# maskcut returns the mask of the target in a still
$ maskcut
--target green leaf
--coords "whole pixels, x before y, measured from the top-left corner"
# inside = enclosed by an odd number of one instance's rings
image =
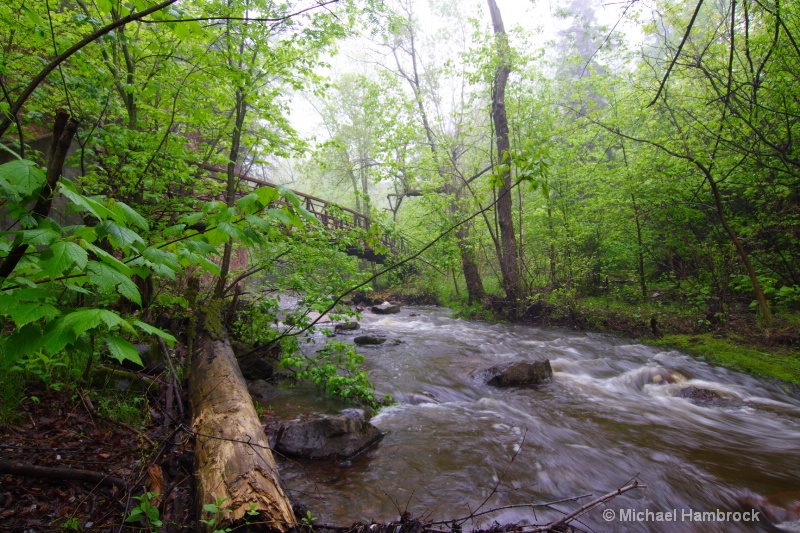
[[[80,209],[89,213],[99,220],[105,220],[113,214],[102,203],[97,200],[78,193],[73,184],[67,180],[63,180],[59,182],[59,192],[67,198]]]
[[[206,256],[196,255],[196,263],[200,266],[205,270],[210,273],[217,276],[220,274],[220,270],[219,266],[205,257]]]
[[[265,232],[273,229],[273,226],[268,222],[262,218],[256,215],[246,215],[245,219],[246,219],[249,224],[255,228]]]
[[[270,187],[262,187],[255,190],[254,193],[256,195],[263,206],[268,206],[272,202],[278,198],[279,194],[276,188]]]
[[[109,329],[119,325],[122,319],[117,313],[108,310],[100,309],[81,309],[65,315],[60,322],[61,328],[70,330],[74,333],[76,337],[103,324],[105,324]]]
[[[209,231],[205,235],[209,244],[215,247],[225,243],[229,241],[231,237],[229,233],[222,231],[220,227],[214,229]]]
[[[36,229],[24,230],[20,232],[22,237],[22,243],[34,246],[48,246],[61,236],[59,233],[48,227],[41,227]]]
[[[236,240],[242,240],[243,236],[241,228],[236,225],[229,222],[221,222],[218,227],[216,231],[219,231],[229,236],[229,238]]]
[[[115,221],[122,223],[130,223],[145,231],[149,230],[149,225],[146,219],[134,209],[119,200],[113,202],[112,211],[115,215]]]
[[[9,315],[19,329],[30,323],[44,318],[49,321],[61,314],[57,308],[47,303],[18,303],[17,305],[9,307],[3,313]]]
[[[98,256],[102,262],[108,265],[127,276],[131,276],[133,271],[124,263],[113,256],[101,248],[92,244],[88,244],[87,248]]]
[[[9,154],[13,157],[18,160],[22,159],[18,153],[7,146],[3,143],[0,143],[0,150],[4,151]]]
[[[297,226],[301,225],[298,218],[294,216],[289,212],[285,209],[272,208],[267,211],[267,216],[272,219],[284,225],[293,225]]]
[[[186,241],[186,248],[194,253],[205,255],[219,255],[218,250],[213,246],[206,242],[196,240]]]
[[[205,215],[205,213],[199,211],[184,216],[179,219],[179,222],[187,226],[191,226],[195,224],[201,220]]]
[[[264,204],[261,203],[257,195],[253,193],[250,193],[237,200],[236,205],[239,210],[244,213],[254,213],[264,207]]]
[[[91,294],[91,292],[77,285],[69,283],[64,283],[64,286],[70,290],[81,294]]]
[[[41,328],[34,324],[27,324],[18,331],[8,336],[3,348],[3,360],[4,368],[6,368],[25,355],[31,354],[38,350],[42,344],[43,338]]]
[[[106,264],[93,261],[88,264],[87,276],[91,282],[107,293],[116,290],[123,296],[140,305],[141,305],[141,296],[136,286],[128,276]]]
[[[301,205],[297,208],[296,208],[302,217],[311,222],[314,223],[318,222],[316,216]]]
[[[0,165],[0,178],[18,195],[22,197],[28,196],[39,190],[45,184],[46,180],[44,172],[39,169],[33,161],[19,159]]]
[[[42,254],[42,264],[45,270],[51,279],[55,279],[63,273],[75,266],[79,269],[83,269],[87,266],[88,258],[87,252],[80,246],[76,243],[72,242],[59,241],[51,245],[51,247]]]
[[[177,256],[173,253],[155,247],[151,247],[144,250],[143,255],[144,259],[154,264],[165,266],[176,271],[180,269],[180,265]]]
[[[109,220],[107,220],[100,225],[101,236],[103,231],[113,246],[122,249],[127,249],[131,247],[135,244],[146,245],[145,240],[134,231]]]
[[[158,336],[162,338],[172,349],[177,339],[169,333],[162,330],[139,320],[134,320],[133,325],[137,327],[143,331],[149,334]]]
[[[290,202],[293,207],[298,208],[301,206],[301,201],[299,197],[290,189],[284,185],[280,185],[277,189],[281,197],[285,199]]]
[[[46,349],[49,353],[54,354],[63,350],[66,346],[75,342],[77,337],[72,329],[63,325],[63,317],[49,322],[45,327],[41,337],[41,344],[42,348]]]
[[[137,350],[130,342],[116,335],[110,335],[105,340],[111,357],[115,359],[121,363],[125,361],[130,361],[139,365],[140,366],[144,366]]]

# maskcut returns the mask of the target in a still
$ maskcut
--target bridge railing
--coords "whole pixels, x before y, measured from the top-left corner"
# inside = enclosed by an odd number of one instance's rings
[[[332,203],[320,198],[297,191],[291,191],[301,199],[305,209],[312,213],[325,228],[332,231],[339,230],[343,231],[356,229],[360,229],[369,232],[371,225],[370,219],[363,214],[348,208]],[[389,235],[384,233],[378,240],[395,254],[403,253],[405,249],[405,239]],[[244,174],[237,173],[237,179],[251,188],[264,187],[278,188],[278,185],[268,181],[250,177]],[[204,164],[203,168],[211,173],[213,180],[224,181],[218,174],[225,174],[228,170]],[[367,257],[379,257],[367,249]],[[244,191],[239,192],[243,195],[247,193]],[[364,248],[368,248],[365,244]]]

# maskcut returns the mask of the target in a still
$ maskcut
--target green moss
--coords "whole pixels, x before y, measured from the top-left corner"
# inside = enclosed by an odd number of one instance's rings
[[[668,335],[656,340],[650,339],[642,341],[652,345],[675,348],[690,354],[701,357],[710,363],[757,376],[773,378],[800,386],[800,353],[793,351],[757,349],[738,345],[729,339],[722,339],[714,337],[710,334],[700,335]]]
[[[206,305],[201,307],[200,310],[204,317],[203,331],[213,340],[222,340],[225,336],[225,327],[222,321],[222,311],[223,299],[215,298],[209,301]]]

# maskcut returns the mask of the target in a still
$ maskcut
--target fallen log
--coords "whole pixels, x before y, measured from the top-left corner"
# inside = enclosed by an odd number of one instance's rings
[[[196,436],[195,453],[195,476],[199,518],[205,520],[218,519],[215,529],[234,526],[255,510],[259,516],[251,520],[273,531],[285,532],[297,525],[291,504],[282,487],[276,465],[223,325],[220,319],[220,305],[213,302],[203,310],[203,327],[199,328],[191,364],[188,389],[192,415],[192,430]],[[217,504],[223,512],[211,513],[202,508],[207,504]]]

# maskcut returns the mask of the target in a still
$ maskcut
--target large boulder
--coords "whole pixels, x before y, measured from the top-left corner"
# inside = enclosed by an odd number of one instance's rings
[[[385,301],[382,304],[373,306],[371,308],[372,312],[376,314],[380,314],[384,315],[389,314],[396,314],[400,312],[400,306],[395,304],[390,303]]]
[[[487,384],[498,387],[513,387],[535,385],[550,380],[552,376],[552,369],[549,360],[530,361],[517,361],[491,367],[480,372],[480,376]]]
[[[318,416],[305,420],[296,420],[284,423],[278,431],[274,449],[282,454],[313,459],[339,458],[340,459],[352,457],[383,438],[383,433],[370,423],[368,413],[360,409],[347,409],[335,416]]]

